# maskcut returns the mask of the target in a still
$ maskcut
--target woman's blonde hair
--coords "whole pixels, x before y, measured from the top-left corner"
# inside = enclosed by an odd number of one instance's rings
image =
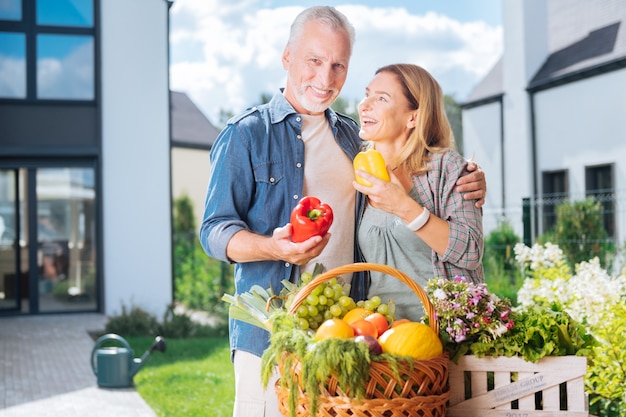
[[[429,153],[439,153],[455,147],[453,133],[445,111],[444,102],[444,97],[441,87],[428,71],[419,66],[411,64],[393,64],[379,68],[376,73],[386,72],[395,74],[408,101],[411,110],[418,110],[416,125],[410,133],[408,138],[398,157],[396,166],[401,166],[413,175],[418,175],[428,171]]]

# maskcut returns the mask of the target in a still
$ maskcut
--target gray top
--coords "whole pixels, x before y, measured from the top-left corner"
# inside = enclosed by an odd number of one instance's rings
[[[413,232],[409,230],[401,219],[394,215],[368,205],[365,210],[358,229],[358,238],[361,249],[367,262],[389,265],[407,274],[424,289],[428,280],[434,277],[431,255],[432,249]],[[371,283],[368,298],[377,295],[381,297],[383,303],[393,300],[396,306],[395,319],[406,318],[415,321],[421,321],[424,311],[421,301],[413,291],[397,278],[375,271],[371,271]],[[414,200],[419,201],[417,189],[414,185],[409,194]],[[411,271],[418,271],[417,275],[411,273]]]

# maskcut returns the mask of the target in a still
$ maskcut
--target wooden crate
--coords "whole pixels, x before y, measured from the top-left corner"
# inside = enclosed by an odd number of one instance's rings
[[[472,356],[463,356],[457,365],[450,361],[449,371],[450,397],[447,417],[585,417],[589,416],[587,396],[584,391],[584,377],[587,367],[587,361],[585,357],[572,356],[546,357],[535,363],[527,362],[520,358],[492,357],[479,358]],[[566,396],[567,410],[561,410],[561,404],[562,396]],[[536,407],[536,392],[540,392],[541,406]],[[566,383],[566,392],[562,395],[560,384]],[[517,402],[517,409],[512,409],[512,401]],[[487,381],[493,378],[493,390]],[[467,378],[465,372],[471,374]]]

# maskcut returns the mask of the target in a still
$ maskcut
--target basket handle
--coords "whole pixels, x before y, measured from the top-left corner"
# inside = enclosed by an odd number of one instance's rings
[[[392,267],[386,265],[373,263],[359,262],[337,267],[316,276],[296,293],[288,312],[290,314],[295,314],[298,308],[310,293],[311,294],[315,287],[336,277],[348,273],[359,272],[368,270],[380,272],[395,277],[409,287],[418,297],[422,303],[425,311],[429,318],[429,326],[435,333],[439,334],[439,327],[435,309],[427,295],[420,285],[404,273]]]

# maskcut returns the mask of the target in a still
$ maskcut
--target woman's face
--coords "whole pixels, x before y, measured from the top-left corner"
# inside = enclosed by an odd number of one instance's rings
[[[402,91],[402,87],[395,74],[388,72],[379,72],[372,80],[366,88],[365,95],[358,107],[360,122],[360,130],[359,134],[362,139],[377,142],[391,142],[400,141],[404,143],[414,125],[418,110],[409,109],[409,103]]]

